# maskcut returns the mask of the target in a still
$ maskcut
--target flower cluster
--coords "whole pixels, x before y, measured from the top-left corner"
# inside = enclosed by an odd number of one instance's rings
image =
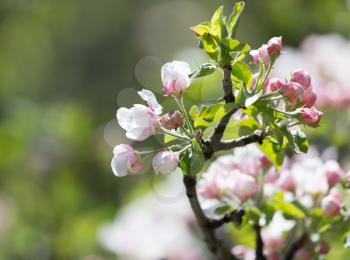
[[[313,35],[306,38],[298,49],[287,48],[286,52],[276,63],[276,69],[272,73],[274,76],[283,77],[293,68],[300,67],[307,69],[313,76],[313,84],[318,95],[317,104],[321,106],[328,106],[337,108],[342,107],[349,107],[350,103],[350,76],[347,69],[350,65],[350,60],[344,58],[350,56],[350,42],[341,36],[334,34],[330,34],[328,35]]]
[[[321,230],[331,223],[338,223],[341,218],[346,218],[350,215],[345,209],[344,201],[345,197],[349,198],[349,194],[344,191],[342,183],[348,183],[347,175],[336,161],[332,160],[322,160],[317,155],[310,155],[304,156],[296,156],[284,164],[280,171],[277,172],[274,168],[270,168],[263,173],[263,184],[260,188],[260,192],[263,192],[266,205],[276,205],[273,203],[280,203],[286,207],[286,205],[296,205],[303,210],[299,212],[290,212],[281,206],[281,211],[276,211],[273,217],[266,226],[262,228],[261,234],[264,245],[264,253],[267,259],[281,259],[281,255],[284,250],[290,246],[288,239],[296,240],[296,237],[291,237],[289,233],[293,230],[294,235],[301,229],[303,233],[304,244],[295,253],[296,260],[303,256],[310,260],[314,254],[323,255],[327,254],[330,248],[329,244],[324,237],[325,230]],[[232,253],[240,259],[255,259],[255,254],[253,249],[239,244],[232,249]],[[267,215],[260,215],[260,221],[267,222]],[[294,216],[294,220],[287,220],[283,215]],[[295,218],[297,214],[301,214],[302,219]],[[307,216],[302,212],[309,212]],[[232,158],[232,164],[236,159]],[[231,194],[235,194],[233,190]]]
[[[162,115],[163,108],[158,102],[155,96],[151,91],[144,89],[138,92],[139,96],[146,102],[147,106],[140,104],[136,104],[131,108],[119,108],[116,115],[120,126],[126,131],[126,137],[135,141],[142,141],[158,133],[166,134],[185,139],[187,138],[182,136],[183,122],[183,114],[177,110],[171,114],[167,113]],[[163,92],[165,96],[171,95],[178,98],[185,89],[189,86],[190,82],[189,74],[191,73],[188,63],[177,61],[173,61],[164,65],[161,70],[161,76],[163,84]],[[135,151],[130,145],[124,144],[119,144],[113,150],[114,156],[112,163],[112,168],[115,175],[120,177],[128,175],[133,175],[141,173],[144,167],[141,156],[142,152]],[[153,163],[153,168],[155,172],[167,175],[176,170],[179,163],[179,151],[173,151],[172,147],[168,147],[168,149],[160,151],[154,156]]]
[[[286,82],[277,77],[267,78],[263,81],[263,88],[265,93],[280,94],[283,98],[287,110],[291,110],[295,109],[294,113],[299,116],[299,119],[302,123],[312,127],[317,127],[322,117],[323,113],[317,110],[314,106],[317,99],[317,95],[311,84],[311,77],[309,73],[301,68],[292,72],[290,80]],[[259,49],[250,51],[250,55],[252,56],[254,62],[258,64],[261,62],[266,66],[272,67],[272,66],[281,53],[283,45],[282,42],[282,37],[275,37],[270,39],[267,44],[263,44]],[[253,75],[253,80],[252,85],[255,89],[259,83],[258,79],[260,75],[257,73]]]
[[[131,145],[123,144],[115,146],[112,167],[115,176],[138,175],[144,170],[143,154],[153,154],[152,164],[154,172],[173,176],[175,172],[181,172],[187,196],[209,249],[219,259],[226,259],[231,253],[218,239],[214,229],[218,228],[229,220],[238,219],[239,224],[252,226],[265,243],[265,247],[261,246],[256,248],[257,256],[279,256],[285,248],[284,232],[295,229],[292,235],[303,229],[307,230],[307,238],[321,246],[320,239],[311,239],[310,234],[320,229],[310,230],[314,227],[313,210],[319,210],[316,217],[332,221],[340,214],[342,198],[338,183],[344,178],[341,169],[334,161],[326,162],[310,159],[292,164],[283,164],[286,148],[298,153],[307,153],[308,145],[306,137],[298,125],[317,127],[323,114],[314,107],[317,99],[309,73],[301,69],[294,71],[288,81],[269,76],[283,49],[282,37],[274,37],[256,50],[251,50],[249,44],[239,42],[235,37],[239,18],[244,6],[244,2],[238,2],[229,18],[223,15],[223,7],[218,8],[210,21],[204,22],[191,28],[199,42],[199,47],[205,51],[211,59],[210,63],[204,63],[192,71],[187,63],[180,61],[167,62],[160,70],[164,96],[172,99],[179,109],[166,114],[154,95],[149,89],[137,92],[146,104],[136,104],[129,108],[118,108],[117,118],[120,125],[126,132],[126,136],[133,141],[143,141],[154,135],[163,135],[162,147],[149,151],[135,150]],[[187,111],[182,96],[193,80],[209,75],[221,69],[223,73],[222,85],[223,95],[221,99],[198,106],[196,104]],[[233,248],[232,253],[236,255],[252,255],[243,247]],[[253,59],[253,65],[244,61],[249,53]],[[222,152],[221,156],[212,161],[218,152]],[[293,219],[286,221],[284,217]]]
[[[201,177],[197,185],[198,192],[204,199],[216,201],[219,204],[229,204],[236,208],[241,202],[245,202],[258,192],[258,188],[257,177],[264,167],[262,166],[271,165],[271,164],[264,154],[253,144],[242,148],[236,148],[233,155],[221,156],[211,164],[206,172]]]

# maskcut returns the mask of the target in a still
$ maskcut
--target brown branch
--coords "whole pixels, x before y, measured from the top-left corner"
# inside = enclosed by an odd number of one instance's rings
[[[242,219],[245,213],[245,210],[243,209],[240,209],[236,210],[223,216],[221,219],[217,220],[211,220],[211,222],[210,226],[215,229],[218,228],[227,223],[234,222],[241,224],[242,223]]]
[[[224,95],[224,99],[226,103],[235,102],[235,98],[233,92],[233,86],[232,82],[231,77],[232,68],[231,65],[225,65],[222,67],[224,74],[224,78],[222,82],[223,86]]]
[[[284,258],[282,259],[287,260],[292,260],[294,257],[296,252],[303,247],[306,242],[308,241],[308,237],[307,233],[304,233],[299,239],[292,243],[290,247],[286,253]]]
[[[195,215],[199,225],[199,227],[204,237],[204,239],[209,249],[215,257],[220,260],[225,260],[236,259],[231,253],[229,249],[225,247],[225,243],[216,237],[215,228],[212,221],[206,217],[202,209],[198,200],[196,189],[196,177],[192,176],[184,175],[183,181],[186,189],[186,193],[193,211]]]
[[[256,235],[256,260],[265,260],[266,258],[263,252],[264,246],[261,234],[261,228],[258,224],[254,226],[254,228]]]
[[[256,142],[261,144],[264,138],[264,135],[261,133],[255,133],[250,135],[244,136],[238,139],[230,141],[223,141],[213,146],[213,150],[214,152],[224,150],[234,149],[233,148],[245,146],[251,143],[255,143]]]

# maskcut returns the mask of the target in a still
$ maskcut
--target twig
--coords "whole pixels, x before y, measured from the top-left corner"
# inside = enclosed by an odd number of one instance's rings
[[[290,247],[286,253],[284,258],[282,259],[287,260],[292,260],[294,258],[295,254],[299,249],[303,247],[303,245],[307,242],[308,238],[308,237],[307,233],[304,233],[299,239],[292,243]]]
[[[256,260],[264,260],[267,258],[264,255],[263,251],[264,247],[263,241],[261,235],[261,228],[258,224],[254,226],[254,228],[256,235]]]
[[[231,65],[225,65],[222,67],[224,74],[224,78],[222,82],[223,83],[224,99],[226,103],[234,102],[235,100],[235,98],[233,94],[233,88],[232,90],[233,84],[232,85],[231,75],[232,69]]]
[[[204,237],[205,242],[206,242],[209,249],[215,257],[220,260],[225,260],[236,259],[230,252],[230,251],[221,240],[216,237],[215,230],[213,226],[212,221],[206,217],[202,209],[198,200],[196,189],[196,177],[194,176],[185,175],[183,180],[186,190],[186,194],[190,202],[191,207],[195,215],[199,225],[199,227]]]
[[[210,223],[211,228],[218,228],[227,223],[234,222],[241,224],[242,223],[242,219],[245,213],[245,210],[243,209],[237,209],[239,210],[234,210],[234,211],[223,216],[221,219],[217,220],[211,220],[211,225]]]

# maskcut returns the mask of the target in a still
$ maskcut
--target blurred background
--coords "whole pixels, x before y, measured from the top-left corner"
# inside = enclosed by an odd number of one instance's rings
[[[193,0],[1,0],[0,5],[0,259],[115,259],[116,255],[100,241],[100,227],[105,223],[111,222],[122,206],[151,189],[154,181],[152,172],[134,178],[116,178],[110,168],[113,145],[128,142],[114,118],[117,107],[140,103],[136,91],[142,88],[148,88],[159,94],[161,89],[160,68],[163,63],[176,58],[188,61],[193,67],[208,59],[195,48],[197,43],[189,27],[209,19],[219,5],[224,4],[227,14],[231,9],[234,1]],[[284,44],[298,49],[310,34],[335,34],[345,44],[350,35],[350,2],[345,0],[267,0],[263,1],[248,1],[237,37],[256,48],[273,36],[283,35]],[[347,150],[348,129],[346,123],[350,118],[349,113],[341,113],[341,123],[337,122],[339,133],[325,127],[315,132],[313,139],[321,147],[335,146],[345,155]],[[201,88],[192,87],[187,97],[189,103],[219,94],[220,75],[210,77],[209,83]],[[334,51],[328,55],[338,55],[334,61],[350,58]],[[157,139],[151,139],[141,145],[155,146]],[[329,113],[333,115],[338,108],[329,105]],[[328,127],[336,117],[326,119]],[[350,80],[343,85],[350,90]],[[328,48],[323,48],[323,56],[327,55]]]

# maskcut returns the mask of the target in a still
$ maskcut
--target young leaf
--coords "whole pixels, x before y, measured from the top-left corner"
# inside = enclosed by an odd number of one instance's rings
[[[277,170],[279,170],[281,167],[283,163],[284,157],[284,152],[281,146],[270,140],[266,139],[265,138],[263,142],[260,146],[259,144],[259,147],[261,150],[272,163],[273,163]]]
[[[295,205],[293,203],[289,203],[285,201],[277,196],[275,196],[267,203],[269,204],[273,207],[274,207],[276,211],[282,211],[287,217],[298,218],[305,218],[305,216],[304,212]]]
[[[217,68],[217,67],[215,64],[211,63],[204,63],[192,72],[189,76],[192,80],[193,79],[209,75],[213,73],[214,73]]]
[[[244,86],[246,86],[250,85],[253,79],[252,74],[252,72],[249,66],[245,63],[241,61],[234,63],[234,65],[232,67],[232,75],[244,83]]]
[[[220,51],[218,44],[214,38],[214,37],[208,34],[209,33],[204,33],[202,38],[201,43],[202,47],[204,50],[209,56],[213,60],[218,62],[219,55]]]
[[[211,29],[210,24],[211,23],[205,22],[202,23],[195,26],[189,28],[196,34],[196,35],[201,37],[206,33],[216,36],[217,36],[215,31]]]
[[[239,18],[244,9],[245,3],[243,2],[237,2],[234,7],[233,11],[229,19],[228,23],[229,35],[231,38],[235,38],[239,23]]]
[[[293,151],[297,153],[306,153],[308,150],[308,142],[305,133],[304,133],[301,131],[297,131],[293,132],[288,132],[287,134],[287,138],[291,147],[292,147]]]
[[[223,6],[220,6],[214,13],[211,20],[211,28],[216,32],[219,39],[223,39],[226,37],[227,33],[226,25],[225,27],[224,25],[225,21],[224,23],[223,10]]]

